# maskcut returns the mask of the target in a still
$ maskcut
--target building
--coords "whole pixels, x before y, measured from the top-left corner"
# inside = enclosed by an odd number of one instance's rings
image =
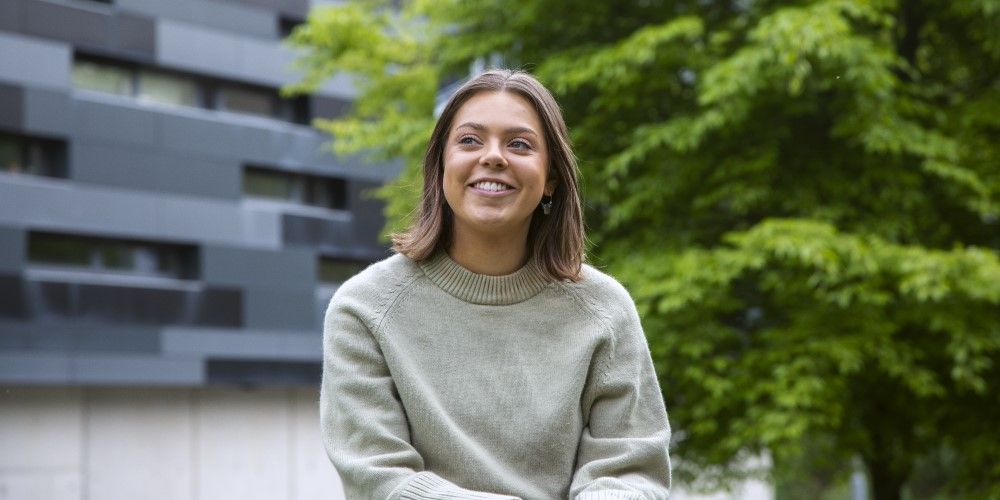
[[[348,80],[338,77],[308,98],[280,99],[278,88],[297,79],[287,68],[294,55],[280,42],[318,0],[2,0],[0,8],[0,499],[337,498],[337,479],[320,445],[316,404],[321,352],[321,316],[338,282],[387,252],[377,237],[382,225],[381,205],[366,194],[396,172],[394,165],[371,165],[358,158],[337,158],[327,152],[328,137],[308,125],[314,116],[333,117],[349,108],[353,93]]]

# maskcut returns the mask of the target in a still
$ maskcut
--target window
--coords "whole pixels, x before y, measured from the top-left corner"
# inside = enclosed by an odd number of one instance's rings
[[[286,38],[291,35],[296,27],[304,23],[304,20],[298,18],[294,18],[283,16],[278,17],[278,31],[281,38]]]
[[[352,104],[349,100],[332,97],[320,96],[312,96],[310,104],[314,116],[325,118],[335,118],[343,116],[351,111]]]
[[[190,246],[164,244],[97,238],[38,232],[31,232],[28,241],[28,260],[32,263],[52,266],[131,275],[191,279],[196,277],[196,263],[195,248]]]
[[[317,362],[220,359],[211,358],[206,361],[206,377],[209,384],[237,384],[242,387],[253,386],[282,386],[286,385],[303,386],[315,386],[320,383],[322,372],[322,365]]]
[[[24,137],[0,132],[0,171],[12,173],[54,177],[66,177],[66,144],[60,141]]]
[[[290,122],[299,124],[308,125],[311,119],[309,100],[304,95],[287,99],[279,99],[276,115],[279,119]]]
[[[292,200],[294,197],[294,179],[292,175],[284,173],[254,168],[248,168],[245,173],[244,178],[244,192],[249,195],[282,200]]]
[[[247,88],[231,87],[223,87],[219,93],[219,108],[229,111],[262,116],[276,116],[276,111],[274,97],[271,93],[261,90]]]
[[[73,85],[79,88],[138,98],[144,100],[168,104],[191,106],[200,106],[200,91],[196,80],[192,78],[148,69],[136,69],[126,65],[102,61],[85,59],[76,59],[73,68]]]
[[[244,172],[243,187],[245,195],[285,201],[293,203],[337,210],[345,210],[347,206],[347,183],[344,179],[288,172],[275,169],[247,166]]]
[[[74,86],[78,88],[128,96],[134,95],[134,80],[132,70],[126,67],[90,60],[75,60],[73,66],[72,76]]]
[[[312,178],[307,178],[305,184],[305,203],[309,205],[333,208],[346,208],[343,191],[343,182],[338,183],[335,179]]]
[[[222,110],[277,119],[300,124],[308,124],[310,119],[310,107],[308,99],[301,96],[288,99],[281,99],[277,90],[193,75],[172,72],[99,58],[77,55],[73,63],[73,85],[77,88],[136,98],[140,100],[166,104]]]
[[[339,284],[365,269],[369,263],[357,261],[340,259],[331,257],[321,256],[319,260],[318,271],[318,282],[325,284]]]
[[[140,99],[167,104],[190,106],[195,107],[200,105],[200,92],[197,84],[193,79],[150,70],[143,69],[138,71],[138,81],[136,97]]]

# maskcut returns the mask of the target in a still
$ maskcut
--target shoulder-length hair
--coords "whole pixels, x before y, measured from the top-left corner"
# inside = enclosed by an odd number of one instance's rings
[[[544,215],[540,208],[536,208],[531,220],[528,237],[528,255],[550,279],[579,281],[584,254],[584,226],[577,177],[577,164],[570,143],[567,129],[558,104],[550,92],[529,73],[512,70],[491,70],[478,75],[464,84],[450,97],[438,119],[428,144],[423,163],[424,180],[421,201],[415,220],[407,230],[392,236],[394,250],[416,261],[422,261],[447,248],[452,236],[453,214],[445,199],[443,191],[443,160],[446,143],[453,119],[460,107],[475,94],[488,91],[515,93],[531,103],[543,126],[549,161],[549,176],[557,181],[552,198],[552,209],[550,215]]]

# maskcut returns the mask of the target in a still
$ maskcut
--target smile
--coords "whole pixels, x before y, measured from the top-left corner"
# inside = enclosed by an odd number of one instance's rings
[[[510,186],[499,182],[491,181],[481,181],[471,185],[471,187],[479,191],[491,193],[505,193],[514,189]]]

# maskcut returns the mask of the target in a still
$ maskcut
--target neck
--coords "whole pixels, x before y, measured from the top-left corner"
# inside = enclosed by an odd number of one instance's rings
[[[527,248],[528,225],[524,226],[522,230],[515,232],[480,233],[456,224],[448,252],[451,259],[464,268],[475,273],[493,276],[501,276],[513,273],[522,267],[528,261]]]

